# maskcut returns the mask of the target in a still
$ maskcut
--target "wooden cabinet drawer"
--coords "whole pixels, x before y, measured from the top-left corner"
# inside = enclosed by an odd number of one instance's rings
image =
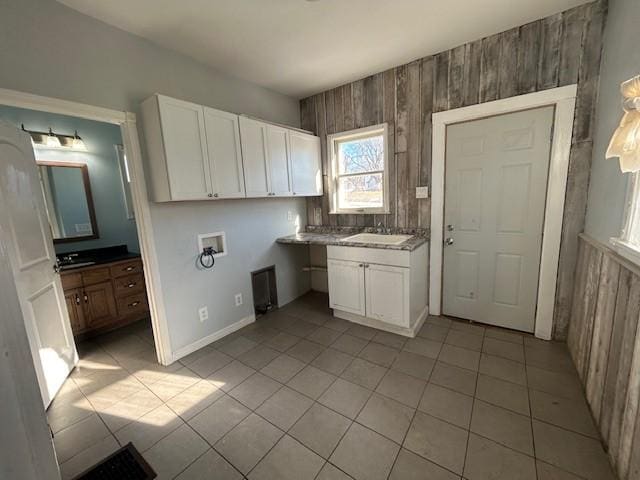
[[[77,288],[82,286],[82,273],[62,273],[61,278],[62,286],[64,290]]]
[[[130,295],[123,297],[117,298],[118,313],[122,316],[127,316],[137,314],[148,310],[148,305],[145,293],[137,293],[139,294]]]
[[[144,280],[144,276],[140,273],[139,274],[129,275],[122,277],[114,278],[114,287],[116,296],[119,297],[126,296],[135,293],[144,292],[145,286]]]
[[[97,284],[102,282],[109,281],[111,277],[108,266],[107,267],[99,268],[90,269],[86,270],[81,273],[82,277],[82,283],[84,286]]]
[[[120,263],[112,266],[110,270],[113,277],[121,277],[126,275],[130,275],[136,273],[143,273],[142,262],[139,260],[132,260],[134,261]]]

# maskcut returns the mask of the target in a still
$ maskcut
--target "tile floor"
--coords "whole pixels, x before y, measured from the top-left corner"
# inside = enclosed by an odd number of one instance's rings
[[[63,478],[70,478],[131,440],[163,479],[303,479],[556,480],[614,478],[583,397],[582,390],[565,346],[536,340],[530,336],[431,316],[415,339],[407,339],[330,317],[326,296],[314,292],[166,368],[156,364],[150,329],[143,323],[80,346],[81,361],[48,412]]]

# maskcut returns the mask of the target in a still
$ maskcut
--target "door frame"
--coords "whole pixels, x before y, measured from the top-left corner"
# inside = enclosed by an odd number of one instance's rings
[[[29,109],[44,112],[70,116],[117,125],[121,132],[125,154],[129,160],[132,198],[138,236],[143,264],[147,294],[158,362],[163,365],[168,365],[174,360],[170,342],[166,312],[162,295],[158,257],[154,240],[154,235],[137,126],[136,117],[134,113],[109,109],[50,97],[46,97],[12,90],[0,88],[0,105]]]
[[[577,90],[577,84],[547,90],[446,111],[433,114],[431,185],[431,224],[429,279],[429,314],[440,315],[442,306],[443,246],[446,145],[446,130],[449,125],[476,120],[488,117],[548,106],[555,106],[552,143],[551,148],[543,231],[542,251],[539,275],[535,325],[535,337],[550,340],[552,336],[558,265],[562,232],[562,226]]]

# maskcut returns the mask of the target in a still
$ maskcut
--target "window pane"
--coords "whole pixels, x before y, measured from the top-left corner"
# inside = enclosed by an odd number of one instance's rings
[[[339,178],[339,208],[357,209],[364,208],[379,208],[383,207],[383,190],[382,173],[361,175]]]
[[[339,174],[362,173],[372,171],[379,171],[384,169],[383,142],[383,134],[376,134],[378,135],[358,139],[343,141],[338,143],[338,154]]]

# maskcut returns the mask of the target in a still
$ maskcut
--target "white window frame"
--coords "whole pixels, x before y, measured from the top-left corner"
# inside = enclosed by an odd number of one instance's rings
[[[636,172],[628,176],[628,180],[623,225],[620,236],[611,238],[610,242],[616,252],[622,256],[640,266],[640,246],[630,242],[631,233],[634,227],[632,223],[637,216],[637,210],[640,209],[640,172]],[[640,228],[639,224],[634,228]]]
[[[327,150],[329,158],[330,176],[329,186],[330,208],[330,214],[386,214],[390,213],[389,204],[389,165],[388,138],[388,127],[387,123],[383,123],[367,127],[331,134],[327,136]],[[341,142],[375,135],[383,135],[383,158],[384,166],[383,170],[377,171],[373,171],[370,173],[382,173],[383,187],[383,207],[356,208],[340,208],[338,198],[339,180],[338,154],[336,145]]]

